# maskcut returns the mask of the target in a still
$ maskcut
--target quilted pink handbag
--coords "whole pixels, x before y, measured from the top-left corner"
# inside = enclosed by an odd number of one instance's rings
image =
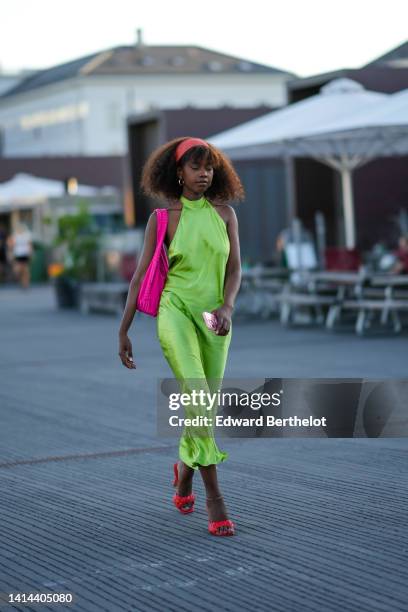
[[[169,265],[167,254],[165,249],[164,242],[168,221],[168,209],[155,209],[157,221],[157,238],[155,251],[141,283],[137,298],[137,310],[145,313],[156,318],[158,312],[161,295],[166,281]]]

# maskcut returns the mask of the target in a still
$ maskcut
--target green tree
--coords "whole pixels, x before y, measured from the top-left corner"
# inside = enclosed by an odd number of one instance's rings
[[[77,208],[76,213],[66,214],[58,218],[58,233],[53,246],[63,246],[65,254],[63,275],[73,278],[80,281],[91,281],[96,279],[96,268],[97,252],[99,244],[100,231],[94,228],[88,204],[83,200],[79,200],[76,204]]]

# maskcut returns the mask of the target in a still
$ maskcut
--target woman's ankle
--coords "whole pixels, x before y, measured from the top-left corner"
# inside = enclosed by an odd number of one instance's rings
[[[218,500],[222,498],[223,498],[223,496],[220,490],[208,490],[207,488],[206,493],[206,499],[210,500],[210,501],[214,500]]]
[[[179,467],[181,462],[181,468],[179,476],[181,477],[182,476],[186,478],[192,478],[194,475],[194,469],[189,466],[182,461],[180,461],[179,463]]]
[[[228,514],[222,494],[218,498],[208,498],[207,496],[206,505],[208,516],[210,521],[215,521],[224,520],[228,519]]]

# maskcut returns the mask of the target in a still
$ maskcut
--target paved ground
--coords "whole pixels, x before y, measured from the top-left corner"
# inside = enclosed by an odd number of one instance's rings
[[[132,611],[251,610],[287,612],[391,612],[408,610],[407,475],[407,441],[403,439],[267,439],[261,440],[223,439],[220,447],[231,454],[218,471],[231,516],[238,526],[233,539],[208,536],[203,485],[196,475],[197,511],[184,517],[171,504],[171,466],[177,455],[177,440],[158,439],[155,433],[156,378],[171,375],[155,335],[155,320],[142,315],[135,319],[131,333],[137,370],[125,371],[117,356],[116,336],[119,318],[103,315],[83,316],[74,312],[57,312],[51,290],[45,287],[24,292],[15,288],[0,289],[0,491],[0,593],[21,592],[74,593],[73,611]],[[347,333],[330,334],[317,330],[282,329],[277,322],[235,323],[226,377],[355,377],[406,378],[407,334],[394,338],[357,338]],[[62,610],[61,605],[0,605],[0,610]]]

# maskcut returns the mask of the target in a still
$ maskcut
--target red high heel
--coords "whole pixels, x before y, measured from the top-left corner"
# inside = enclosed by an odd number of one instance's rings
[[[179,509],[181,513],[185,514],[193,512],[194,510],[195,495],[192,493],[186,496],[181,496],[177,493],[175,493],[172,499],[175,506]],[[178,464],[177,462],[173,464],[174,478],[173,485],[175,488],[178,484]],[[191,507],[187,508],[182,508],[187,504],[192,503]]]
[[[208,521],[208,530],[210,534],[217,536],[231,536],[235,534],[235,525],[233,521],[229,519],[217,521]],[[217,532],[219,527],[225,527],[225,526],[230,528],[226,531]],[[214,498],[206,498],[210,501],[222,498],[222,495]]]

